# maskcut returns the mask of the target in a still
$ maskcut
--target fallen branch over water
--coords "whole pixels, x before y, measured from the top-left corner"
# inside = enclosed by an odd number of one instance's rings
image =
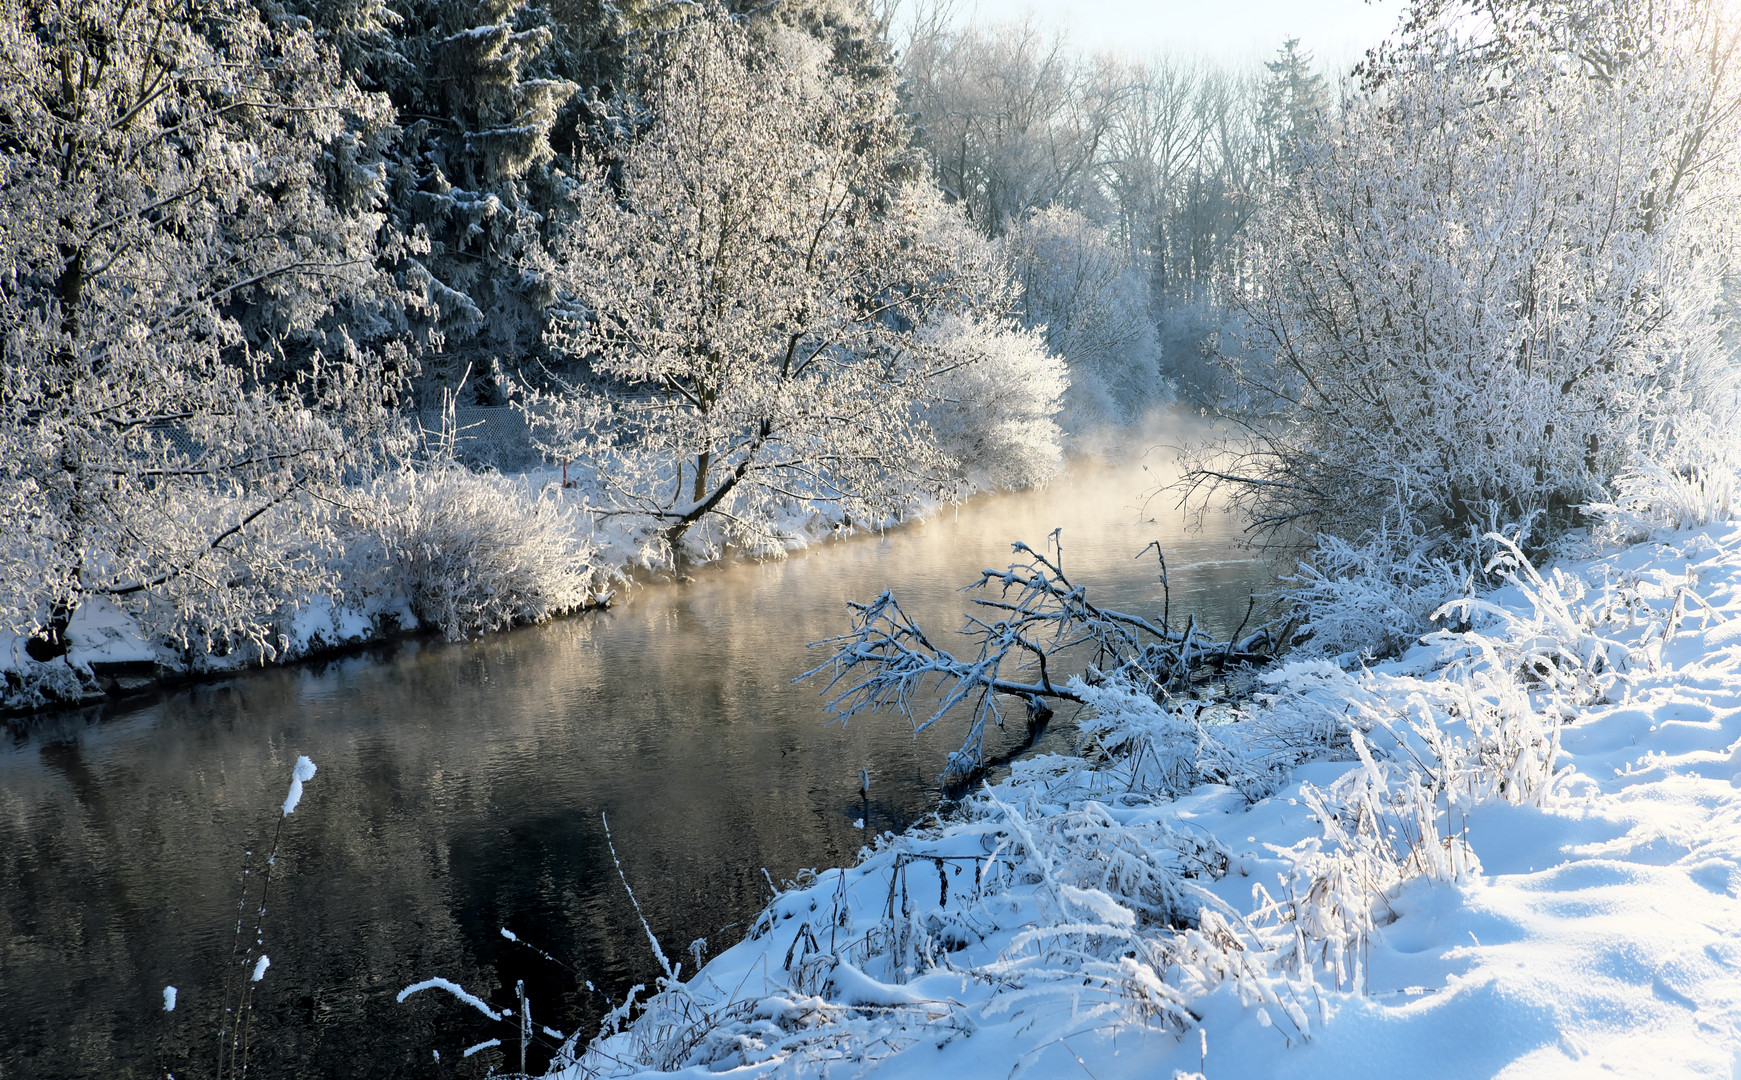
[[[1061,530],[1052,532],[1045,554],[1017,541],[1012,551],[1028,558],[1001,571],[987,569],[963,591],[978,591],[961,633],[974,644],[971,658],[962,659],[936,643],[887,590],[869,603],[849,603],[853,613],[850,633],[811,644],[835,646],[834,657],[799,676],[800,680],[827,674],[827,709],[843,722],[863,712],[893,710],[906,718],[916,732],[926,730],[959,704],[971,706],[971,724],[960,749],[950,755],[944,778],[958,783],[986,768],[983,744],[987,721],[1003,726],[1002,697],[1022,701],[1031,727],[1051,717],[1048,699],[1084,704],[1086,699],[1070,679],[1055,680],[1053,670],[1060,654],[1079,647],[1092,648],[1092,658],[1079,678],[1091,687],[1112,676],[1159,699],[1187,692],[1194,684],[1242,668],[1266,665],[1274,659],[1275,641],[1265,628],[1241,638],[1244,621],[1228,640],[1214,640],[1190,617],[1181,631],[1169,626],[1170,603],[1164,553],[1153,543],[1137,557],[1156,552],[1165,599],[1159,621],[1100,607],[1087,600],[1086,587],[1072,583],[1064,572]]]

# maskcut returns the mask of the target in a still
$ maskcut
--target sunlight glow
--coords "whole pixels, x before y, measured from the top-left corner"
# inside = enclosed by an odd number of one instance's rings
[[[1323,61],[1336,64],[1356,58],[1386,35],[1401,13],[1402,5],[1384,0],[1234,0],[1216,5],[1185,0],[980,0],[958,12],[957,22],[988,23],[1016,20],[1030,14],[1045,24],[1066,29],[1072,41],[1086,49],[1140,55],[1158,52],[1198,54],[1229,62],[1267,58],[1286,38],[1297,37]]]

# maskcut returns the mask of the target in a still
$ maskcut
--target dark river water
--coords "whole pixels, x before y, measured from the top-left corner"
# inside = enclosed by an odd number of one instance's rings
[[[770,895],[767,882],[851,860],[870,830],[900,829],[937,807],[937,776],[961,729],[942,725],[916,739],[900,719],[876,716],[827,725],[816,685],[789,681],[827,655],[804,644],[845,630],[846,603],[892,587],[910,612],[938,631],[959,625],[964,598],[955,592],[982,568],[1007,566],[1011,539],[1035,543],[1062,526],[1067,570],[1109,606],[1159,610],[1156,565],[1132,557],[1153,539],[1167,548],[1175,623],[1187,609],[1226,634],[1271,577],[1221,517],[1190,533],[1168,501],[1140,504],[1158,476],[1134,463],[1118,468],[1082,465],[1044,490],[982,498],[895,532],[827,545],[784,561],[703,569],[690,584],[642,586],[618,610],[460,644],[421,642],[174,691],[143,705],[19,722],[0,734],[0,1079],[214,1075],[226,975],[246,975],[231,961],[243,864],[258,870],[298,755],[310,756],[320,769],[284,827],[263,936],[271,964],[254,994],[248,1073],[264,1078],[470,1076],[519,1068],[517,1033],[436,992],[394,1001],[402,987],[438,975],[503,1006],[523,979],[538,1025],[594,1032],[605,1003],[657,969],[609,854],[603,818],[648,921],[674,961],[699,937],[722,949],[739,938]],[[504,1044],[463,1059],[462,1049],[495,1036]],[[164,986],[179,987],[177,1009],[162,1011]],[[868,806],[859,796],[859,768],[872,774]],[[1068,725],[1057,724],[1048,739],[1068,744]]]

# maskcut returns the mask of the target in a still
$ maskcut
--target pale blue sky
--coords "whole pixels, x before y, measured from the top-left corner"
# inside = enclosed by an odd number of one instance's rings
[[[1403,9],[1402,0],[1382,0],[1370,4],[1360,0],[957,0],[959,18],[985,22],[1015,19],[1030,11],[1045,23],[1066,28],[1073,42],[1089,52],[1107,49],[1137,55],[1154,52],[1191,53],[1232,61],[1269,57],[1286,37],[1296,37],[1321,60],[1339,65],[1351,63],[1392,28]]]

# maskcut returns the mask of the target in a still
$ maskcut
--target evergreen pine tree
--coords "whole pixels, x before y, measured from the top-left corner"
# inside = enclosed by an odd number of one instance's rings
[[[1314,137],[1330,104],[1330,95],[1323,76],[1314,70],[1313,57],[1309,50],[1301,49],[1299,38],[1288,38],[1277,52],[1275,59],[1264,62],[1269,75],[1264,85],[1257,120],[1269,171],[1274,175],[1290,169],[1299,142]]]

